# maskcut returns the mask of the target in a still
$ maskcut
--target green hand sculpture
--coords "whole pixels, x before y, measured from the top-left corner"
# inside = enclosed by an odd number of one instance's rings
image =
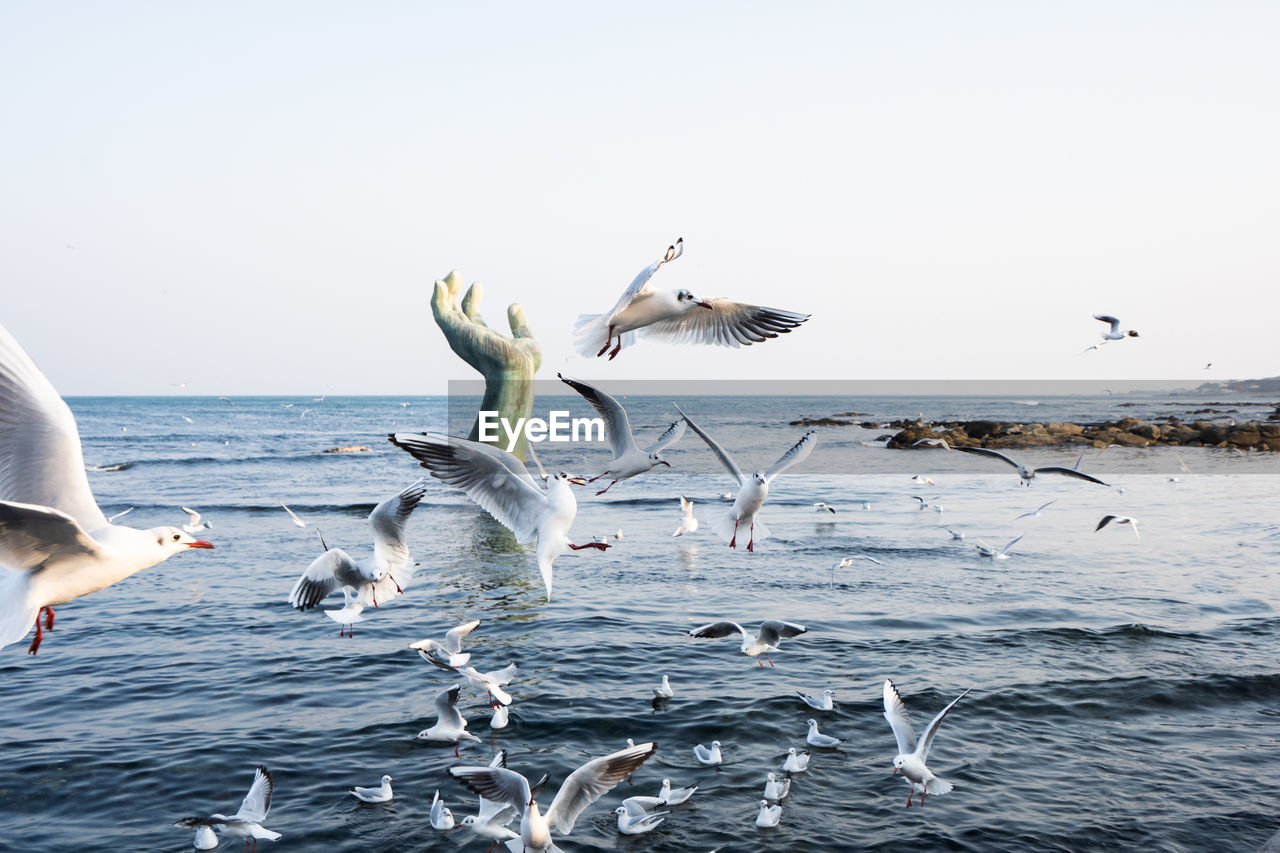
[[[488,327],[478,312],[484,289],[479,282],[473,283],[459,299],[462,281],[455,269],[444,280],[436,280],[431,304],[433,315],[453,351],[484,376],[485,386],[481,411],[496,411],[512,425],[531,414],[534,395],[533,378],[542,361],[541,347],[532,336],[524,310],[518,303],[508,307],[508,321],[512,334],[510,338]],[[527,452],[523,430],[512,453],[523,461]],[[470,440],[478,440],[479,418],[470,430]]]

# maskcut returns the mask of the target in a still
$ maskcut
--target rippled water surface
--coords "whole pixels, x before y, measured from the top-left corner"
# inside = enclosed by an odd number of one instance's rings
[[[638,851],[896,849],[997,851],[1254,849],[1280,826],[1273,781],[1280,767],[1279,481],[1268,458],[1206,449],[1167,450],[1089,450],[1081,466],[1120,489],[1041,476],[1029,490],[1001,463],[934,451],[896,452],[869,445],[877,430],[823,428],[813,457],[777,480],[764,512],[774,535],[753,554],[718,543],[707,529],[673,540],[683,493],[705,518],[733,485],[692,433],[667,454],[673,465],[620,484],[601,499],[581,489],[575,539],[625,533],[607,553],[588,551],[558,559],[554,601],[546,603],[532,553],[469,502],[434,481],[408,527],[418,571],[406,597],[371,612],[348,639],[320,612],[297,613],[285,602],[293,582],[320,550],[314,532],[293,527],[278,500],[321,527],[329,543],[362,554],[370,545],[366,513],[422,473],[384,434],[443,426],[444,403],[426,399],[74,399],[96,496],[109,514],[134,505],[130,525],[178,524],[183,503],[207,514],[217,551],[187,553],[58,611],[58,624],[34,659],[18,644],[0,650],[0,848],[189,850],[191,833],[171,827],[183,815],[234,811],[260,762],[275,773],[276,795],[267,825],[284,836],[267,850],[385,851],[484,850],[469,832],[435,833],[426,818],[437,787],[460,820],[475,803],[448,775],[453,748],[410,740],[434,721],[433,695],[453,681],[405,647],[471,617],[483,620],[469,645],[481,670],[519,661],[511,726],[491,732],[484,695],[464,687],[462,705],[482,743],[463,747],[463,760],[481,764],[503,746],[514,769],[558,782],[583,760],[623,747],[627,738],[660,744],[654,759],[584,815],[563,848]],[[788,398],[689,400],[681,406],[750,469],[767,467],[804,431],[786,421],[856,408],[880,418],[982,414],[986,400],[841,401]],[[895,744],[882,714],[881,685],[887,676],[899,685],[917,729],[965,687],[977,685],[945,721],[928,763],[956,789],[906,809],[906,786],[890,774]],[[809,772],[796,777],[777,830],[753,826],[766,775],[803,739],[810,715],[846,744],[814,753]],[[771,668],[737,654],[736,640],[690,640],[688,628],[724,617],[752,626],[769,617],[805,623],[809,633],[784,643]],[[663,777],[701,789],[650,836],[619,837],[610,811],[624,795],[656,793]],[[1042,402],[1034,416],[1044,420],[1120,417],[1107,401]],[[599,448],[546,447],[544,462],[594,475],[608,458]],[[637,433],[656,436],[673,413],[668,400],[628,400]],[[344,792],[350,784],[371,785],[385,772],[396,778],[394,805],[363,806]],[[1079,451],[1047,448],[1016,453],[1038,464],[1074,465]],[[699,767],[690,748],[717,738],[724,744],[724,766]],[[974,538],[1001,544],[1025,532],[1006,561],[978,557]],[[794,694],[835,689],[837,709],[814,714]],[[1138,517],[1141,541],[1127,528],[1093,529],[1106,512]],[[655,710],[649,697],[665,673],[677,696]],[[866,553],[885,565],[862,560],[832,576],[834,559]],[[372,453],[322,454],[325,447],[366,444]],[[1040,518],[1013,519],[1055,498]],[[814,512],[813,501],[835,504],[838,514]],[[945,508],[917,510],[916,494]]]

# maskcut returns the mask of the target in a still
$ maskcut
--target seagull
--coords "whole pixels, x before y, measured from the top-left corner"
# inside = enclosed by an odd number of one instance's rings
[[[588,806],[613,788],[654,753],[657,745],[651,742],[637,745],[591,760],[567,776],[544,816],[533,798],[545,782],[546,778],[531,788],[526,777],[508,769],[497,767],[455,766],[448,771],[472,792],[491,800],[508,804],[522,812],[520,838],[525,850],[545,851],[553,847],[551,831],[567,836],[571,832],[578,817]]]
[[[833,699],[834,691],[830,689],[826,689],[821,698],[817,698],[799,691],[797,691],[797,695],[801,698],[806,705],[816,710],[828,711],[833,710],[834,706]]]
[[[483,673],[468,665],[455,668],[457,673],[462,676],[475,687],[487,691],[491,708],[495,708],[499,704],[504,706],[512,704],[513,699],[502,687],[509,684],[518,670],[518,666],[514,662],[501,669]]]
[[[1059,474],[1106,486],[1105,482],[1077,470],[1060,466],[1038,467],[1023,465],[996,451],[979,447],[964,447],[958,446],[953,449],[962,452],[986,456],[999,459],[1016,468],[1023,483],[1029,487],[1035,475],[1044,473]]]
[[[373,554],[357,562],[341,549],[328,549],[309,566],[299,578],[289,596],[289,603],[297,609],[305,611],[316,606],[331,593],[342,588],[350,588],[360,609],[370,604],[378,606],[380,596],[383,601],[393,600],[411,580],[415,568],[403,533],[405,524],[425,493],[425,480],[418,480],[396,495],[379,503],[368,517],[374,540]]]
[[[35,655],[43,639],[43,629],[53,629],[55,607],[102,589],[190,548],[211,549],[215,546],[168,525],[145,530],[111,524],[100,509],[89,487],[76,420],[56,390],[9,332],[0,325],[0,567],[0,647],[22,640],[34,624],[36,632],[28,652]]]
[[[699,787],[697,784],[677,789],[673,789],[669,779],[664,778],[658,795],[658,799],[668,805],[679,805],[689,800]]]
[[[818,724],[816,720],[811,718],[807,720],[808,732],[806,738],[806,742],[811,746],[822,748],[833,748],[838,746],[844,740],[832,736],[821,733],[818,729]]]
[[[654,798],[631,797],[624,800],[614,811],[617,816],[618,830],[624,834],[635,835],[646,833],[652,830],[662,823],[669,812],[651,812],[646,809],[646,801],[655,800],[651,807],[663,805],[661,801]]]
[[[443,643],[437,641],[433,639],[424,639],[411,644],[408,648],[417,650],[425,661],[433,653],[444,652],[444,662],[450,667],[456,668],[467,664],[471,657],[470,653],[462,653],[462,641],[468,635],[480,624],[480,620],[471,620],[455,627],[446,632]]]
[[[830,572],[829,583],[829,588],[833,588],[834,584],[834,575],[835,571],[847,568],[852,565],[856,559],[864,559],[881,566],[885,565],[880,561],[867,555],[862,554],[858,554],[851,557],[846,557],[839,560],[832,564]]]
[[[390,802],[393,798],[391,783],[394,779],[388,775],[382,775],[380,787],[362,787],[356,786],[348,789],[349,793],[362,802],[369,803],[381,803]]]
[[[779,620],[768,620],[761,624],[758,635],[752,635],[736,622],[728,621],[713,622],[693,629],[688,632],[689,637],[704,638],[721,638],[738,633],[741,637],[741,654],[757,658],[757,663],[763,667],[759,657],[762,653],[771,666],[774,666],[768,653],[777,650],[781,639],[795,637],[808,631],[804,626]]]
[[[979,544],[975,546],[981,556],[996,559],[1007,559],[1009,555],[1008,553],[1012,546],[1026,535],[1025,532],[1009,542],[1001,548],[996,548],[990,545],[980,538],[976,540]]]
[[[626,412],[615,398],[584,382],[568,379],[558,372],[557,377],[584,397],[603,419],[613,458],[602,473],[587,480],[588,484],[606,476],[611,479],[610,485],[597,492],[597,496],[602,495],[620,481],[646,472],[659,465],[670,467],[669,463],[660,456],[661,451],[677,442],[685,432],[684,420],[676,420],[662,434],[656,442],[642,450],[635,442]]]
[[[509,717],[510,709],[508,705],[503,705],[499,703],[493,709],[493,713],[489,725],[490,729],[495,730],[500,730],[506,728],[509,723]]]
[[[944,718],[957,702],[971,691],[972,687],[968,688],[936,715],[928,725],[918,742],[908,718],[907,711],[898,691],[891,680],[886,679],[883,691],[885,712],[884,716],[891,726],[897,743],[898,753],[893,760],[895,775],[900,772],[908,782],[910,789],[907,807],[911,807],[911,800],[916,790],[920,789],[920,804],[923,808],[926,793],[935,795],[944,794],[952,790],[952,783],[935,776],[925,764],[932,741]]]
[[[911,445],[912,449],[922,446],[939,447],[948,451],[952,449],[951,445],[944,439],[940,438],[923,438],[918,440]],[[913,480],[920,479],[920,475],[918,474],[912,478]],[[925,478],[932,485],[932,481]]]
[[[340,637],[346,630],[350,636],[354,636],[353,625],[364,621],[362,614],[365,608],[358,596],[354,595],[351,587],[344,586],[342,590],[344,598],[344,606],[340,609],[327,609],[322,611],[340,625]]]
[[[459,755],[458,748],[462,739],[480,742],[480,738],[472,734],[466,730],[467,723],[456,707],[462,685],[455,685],[439,692],[435,698],[435,706],[437,714],[437,721],[432,727],[422,730],[412,739],[416,741],[431,741],[455,744],[455,755]]]
[[[575,325],[575,344],[582,356],[599,357],[608,352],[610,361],[616,357],[624,345],[631,346],[639,335],[674,343],[712,344],[734,348],[764,341],[790,331],[806,321],[809,315],[735,302],[723,298],[701,299],[688,290],[658,291],[648,283],[661,266],[680,257],[683,252],[683,239],[669,247],[662,259],[648,266],[638,274],[610,311],[595,315],[581,314]]]
[[[694,533],[698,528],[698,521],[693,515],[693,510],[694,502],[681,495],[680,499],[683,515],[683,519],[680,526],[673,532],[672,536],[677,537],[682,536],[687,533]]]
[[[219,843],[217,836],[211,826],[205,825],[197,825],[195,835],[193,841],[193,847],[198,850],[211,850],[216,848]]]
[[[691,429],[701,437],[739,484],[739,491],[730,511],[713,516],[712,523],[717,529],[717,534],[729,540],[729,547],[736,548],[736,538],[739,526],[745,524],[750,528],[750,535],[747,551],[754,552],[755,527],[759,526],[762,540],[770,534],[768,528],[756,517],[767,496],[770,484],[780,474],[789,467],[807,458],[816,442],[816,431],[810,430],[767,471],[756,470],[749,477],[743,474],[724,450],[681,411],[676,407]]]
[[[189,534],[193,536],[204,530],[212,529],[212,525],[202,520],[200,512],[184,506],[179,508],[189,517],[189,523],[182,525],[182,529]]]
[[[717,740],[713,740],[710,749],[701,744],[697,744],[693,749],[694,756],[699,763],[711,766],[722,764],[721,743]]]
[[[962,531],[957,531],[947,528],[947,531],[951,536],[953,540],[963,540],[965,537],[965,533]]]
[[[759,800],[760,810],[755,821],[756,827],[767,828],[775,827],[779,824],[781,812],[781,806],[776,804],[771,806],[766,799]]]
[[[289,515],[296,527],[303,528],[308,527],[308,523],[302,519],[291,509],[281,501],[280,505]]]
[[[1135,330],[1120,330],[1120,321],[1115,317],[1108,315],[1093,315],[1093,319],[1109,324],[1109,329],[1101,334],[1103,341],[1116,341],[1125,339],[1127,337],[1139,337],[1139,333]]]
[[[934,505],[930,502],[941,496],[934,496],[927,499],[913,494],[911,497],[919,502],[918,509],[922,511]]]
[[[434,433],[423,434],[395,433],[388,440],[412,455],[439,480],[460,489],[498,521],[513,532],[519,543],[526,544],[536,539],[539,565],[549,602],[552,596],[552,563],[561,554],[586,548],[607,549],[608,543],[590,542],[578,546],[569,539],[568,532],[576,515],[577,504],[569,484],[584,485],[586,480],[560,472],[549,477],[546,492],[537,485],[523,464],[512,454],[485,444]]]
[[[914,481],[929,485],[935,485],[935,481],[931,478],[922,474],[917,474],[910,478]]]
[[[520,838],[519,834],[506,828],[504,824],[510,820],[511,809],[504,805],[504,811],[493,813],[487,820],[480,815],[466,815],[459,826],[469,829],[482,838],[492,842],[486,853],[492,850],[499,844],[518,842]],[[516,846],[508,848],[520,851],[522,847]]]
[[[668,676],[663,674],[661,684],[657,687],[653,688],[654,696],[655,700],[667,700],[673,697],[674,693],[670,685]]]
[[[623,532],[620,527],[615,534],[615,540],[623,540]]]
[[[1105,526],[1113,521],[1118,525],[1127,524],[1131,526],[1136,538],[1140,540],[1137,519],[1127,516],[1108,515],[1103,517],[1095,528],[1095,532],[1099,531]]]
[[[270,807],[274,784],[271,774],[264,765],[258,765],[251,788],[244,798],[237,813],[230,817],[220,814],[215,814],[207,818],[189,817],[177,821],[175,825],[186,829],[202,827],[211,828],[218,827],[226,835],[245,839],[247,849],[251,838],[255,850],[257,839],[279,840],[280,833],[265,829],[260,823],[265,820]]]
[[[435,829],[441,831],[447,831],[455,828],[455,821],[452,812],[446,807],[438,789],[436,789],[430,807],[429,818],[431,826]]]
[[[1042,505],[1034,511],[1027,512],[1018,516],[1013,520],[1019,520],[1023,518],[1038,518],[1045,509],[1056,502],[1057,498]]]
[[[822,502],[818,502],[813,504],[816,512],[826,511],[834,514],[838,511],[834,507]]]
[[[793,747],[788,749],[787,753],[787,757],[784,761],[782,769],[789,774],[807,771],[810,758],[809,752],[800,753]]]
[[[779,779],[774,772],[768,772],[763,798],[767,800],[779,801],[785,798],[789,794],[790,782],[790,778],[786,777]]]

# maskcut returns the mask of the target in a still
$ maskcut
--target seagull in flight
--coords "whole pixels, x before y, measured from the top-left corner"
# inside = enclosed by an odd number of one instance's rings
[[[462,739],[480,742],[480,738],[467,731],[467,722],[456,707],[462,684],[456,684],[452,687],[441,691],[436,696],[434,702],[437,715],[437,722],[432,726],[419,732],[412,740],[419,741],[431,741],[455,744],[455,755],[459,755],[458,748]]]
[[[753,635],[735,621],[721,621],[707,624],[690,630],[688,636],[698,638],[720,638],[739,634],[741,638],[741,654],[756,658],[759,665],[764,666],[759,656],[763,654],[770,666],[774,665],[768,653],[777,650],[782,639],[795,637],[808,631],[804,626],[780,620],[768,620],[761,624],[758,634]]]
[[[1105,515],[1096,526],[1095,533],[1104,527],[1113,522],[1119,525],[1130,525],[1134,533],[1136,538],[1140,540],[1137,519],[1127,516]]]
[[[273,778],[265,765],[258,765],[251,788],[244,798],[236,814],[230,817],[220,814],[215,814],[209,817],[188,817],[177,821],[175,825],[184,828],[218,828],[226,835],[245,839],[247,849],[249,841],[253,841],[254,849],[258,839],[278,840],[282,834],[264,828],[261,824],[265,820],[270,807],[274,786]]]
[[[1089,475],[1074,469],[1060,466],[1034,467],[1021,464],[994,450],[978,447],[970,447],[956,446],[952,450],[999,459],[1016,469],[1024,485],[1030,486],[1032,479],[1039,474],[1058,474],[1106,486],[1110,485]]]
[[[443,653],[444,662],[451,668],[464,667],[470,660],[471,654],[462,651],[462,641],[480,624],[480,620],[470,620],[447,631],[442,643],[432,639],[424,639],[411,644],[408,648],[417,650],[422,658],[432,662],[433,653]]]
[[[76,420],[56,390],[10,333],[0,325],[0,568],[0,648],[23,639],[34,625],[36,634],[27,652],[35,655],[43,639],[43,630],[53,628],[55,607],[102,589],[191,548],[211,549],[215,546],[168,525],[144,530],[112,524],[101,511],[89,487]]]
[[[660,267],[680,257],[683,252],[683,239],[669,247],[663,258],[642,270],[609,312],[595,315],[580,315],[575,326],[575,343],[581,355],[600,357],[608,353],[611,361],[624,345],[631,346],[639,335],[675,343],[710,344],[735,348],[761,342],[792,330],[807,320],[809,315],[736,302],[723,298],[701,299],[688,290],[660,291],[650,286],[650,280]]]
[[[672,534],[673,537],[677,537],[682,536],[687,533],[694,533],[698,528],[698,522],[693,513],[694,502],[681,495],[680,500],[683,517],[681,524]]]
[[[189,522],[182,525],[182,529],[189,534],[194,536],[204,530],[208,530],[212,529],[212,525],[205,521],[203,521],[200,513],[188,507],[183,506],[179,508],[189,517]]]
[[[578,509],[570,484],[585,485],[583,478],[559,472],[549,477],[545,492],[534,480],[524,465],[513,455],[490,445],[440,434],[395,433],[388,437],[391,442],[412,455],[438,479],[461,490],[505,527],[511,530],[520,544],[536,541],[539,566],[549,602],[553,590],[552,563],[559,555],[587,548],[606,550],[609,544],[601,542],[573,543],[567,536]]]
[[[907,806],[911,807],[911,800],[916,790],[920,790],[920,804],[923,808],[926,793],[935,795],[944,794],[954,789],[952,783],[934,775],[925,764],[933,740],[943,720],[957,702],[971,691],[972,687],[965,690],[933,718],[918,741],[909,720],[906,708],[897,689],[891,680],[886,679],[883,690],[884,714],[892,729],[897,743],[898,753],[893,760],[894,774],[901,773],[910,786],[910,791]]]
[[[568,379],[557,373],[558,378],[585,398],[603,419],[613,458],[603,473],[586,481],[590,483],[607,476],[611,479],[610,485],[595,494],[602,495],[618,482],[646,472],[658,465],[671,466],[660,455],[661,451],[677,442],[685,432],[684,420],[677,420],[668,427],[656,442],[642,450],[636,443],[630,427],[626,411],[615,398],[584,382]]]
[[[837,511],[836,508],[823,502],[818,502],[813,504],[816,512],[826,511],[834,515]]]
[[[829,588],[833,588],[835,571],[847,568],[852,565],[856,559],[864,559],[884,567],[884,563],[874,558],[864,554],[857,554],[850,557],[845,557],[833,563],[830,570]]]
[[[1109,325],[1109,329],[1101,334],[1103,341],[1116,341],[1125,339],[1127,337],[1137,338],[1140,334],[1135,330],[1120,330],[1120,322],[1116,317],[1108,315],[1093,315],[1094,319]]]
[[[1043,510],[1044,510],[1052,504],[1056,502],[1057,498],[1042,505],[1034,511],[1027,512],[1018,516],[1013,520],[1019,520],[1023,518],[1039,518]]]
[[[741,472],[726,451],[681,411],[677,405],[677,410],[692,430],[701,437],[739,484],[738,494],[731,508],[714,516],[711,522],[716,529],[717,534],[728,540],[729,547],[736,548],[736,539],[740,525],[748,526],[750,534],[747,550],[753,552],[757,525],[762,540],[770,535],[768,528],[758,516],[773,480],[786,469],[808,457],[816,442],[816,430],[810,430],[767,471],[757,470],[748,477]]]
[[[591,760],[574,771],[564,781],[544,815],[533,798],[547,781],[546,776],[532,787],[527,778],[516,772],[502,767],[455,766],[448,771],[473,793],[490,800],[510,805],[521,814],[520,839],[525,851],[546,851],[554,847],[551,832],[566,835],[571,833],[578,818],[586,808],[630,775],[654,753],[657,745],[651,742],[640,744]]]
[[[996,548],[990,545],[980,538],[976,540],[979,544],[975,546],[981,556],[988,557],[995,559],[1008,559],[1010,548],[1026,535],[1025,532],[1009,542],[1001,548]]]

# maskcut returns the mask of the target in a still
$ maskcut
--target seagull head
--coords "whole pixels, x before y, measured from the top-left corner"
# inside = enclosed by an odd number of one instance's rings
[[[571,476],[566,472],[560,471],[550,477],[554,481],[560,481],[575,485],[587,485],[587,480],[579,476]]]
[[[661,464],[671,468],[670,463],[660,457],[659,453],[656,452],[648,454],[648,460],[650,463],[651,467]]]
[[[762,484],[766,484],[766,472],[760,470],[753,472],[752,477],[755,481]]]
[[[395,780],[388,775],[384,775],[381,780],[382,784],[387,784]]]
[[[900,754],[894,757],[893,764],[894,769],[893,771],[894,775],[900,772],[907,756]]]
[[[162,526],[147,531],[155,538],[156,546],[168,554],[193,548],[208,549],[214,549],[214,545],[207,541],[198,539],[176,528],[169,526]]]
[[[676,292],[676,297],[679,304],[687,308],[700,307],[710,310],[714,310],[712,305],[705,301],[699,299],[690,291],[686,289],[682,289]]]
[[[1139,337],[1139,333],[1135,330],[1129,330],[1127,333],[1128,336],[1133,337]]]

